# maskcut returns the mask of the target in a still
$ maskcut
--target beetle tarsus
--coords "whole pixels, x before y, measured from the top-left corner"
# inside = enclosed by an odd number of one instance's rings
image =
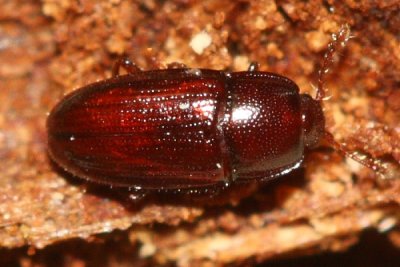
[[[259,63],[257,62],[251,62],[248,68],[249,73],[250,72],[254,72],[259,70]]]
[[[143,200],[147,195],[146,193],[142,192],[130,192],[128,196],[129,201],[134,202],[139,202]]]
[[[187,65],[183,64],[185,63],[177,62],[171,62],[173,63],[168,63],[167,66],[168,69],[184,69],[188,68]]]
[[[112,71],[112,76],[115,77],[120,75],[120,69],[122,68],[129,74],[133,74],[142,70],[134,63],[128,59],[126,58],[120,58],[122,59],[118,59],[114,64]]]

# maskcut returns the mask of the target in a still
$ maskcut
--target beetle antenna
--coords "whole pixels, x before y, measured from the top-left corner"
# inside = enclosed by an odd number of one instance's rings
[[[331,96],[326,96],[326,92],[325,85],[326,76],[329,72],[332,64],[334,61],[335,54],[342,50],[346,45],[349,40],[355,37],[350,34],[350,28],[348,24],[344,24],[337,33],[332,34],[332,41],[328,44],[328,48],[324,56],[324,59],[321,68],[318,72],[318,77],[317,90],[316,101],[322,101],[327,99]],[[340,143],[336,141],[331,133],[325,130],[325,140],[330,143],[333,148],[344,156],[350,158],[382,175],[387,171],[383,164],[378,160],[371,157],[365,154],[354,151],[349,150],[346,145]]]
[[[317,91],[316,100],[321,101],[325,99],[326,92],[324,84],[325,84],[326,75],[328,74],[334,59],[335,54],[339,51],[345,47],[349,39],[355,37],[350,35],[350,28],[348,24],[343,24],[337,33],[332,34],[332,41],[328,44],[328,48],[325,53],[323,62],[321,67],[318,72],[318,76]]]
[[[325,140],[329,142],[332,147],[337,151],[344,156],[352,159],[366,167],[371,169],[379,174],[383,176],[387,171],[386,167],[382,164],[382,162],[367,155],[358,153],[359,152],[349,150],[346,146],[336,141],[331,133],[325,131],[325,137],[324,135]]]

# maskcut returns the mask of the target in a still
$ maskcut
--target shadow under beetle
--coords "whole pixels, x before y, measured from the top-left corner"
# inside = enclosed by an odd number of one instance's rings
[[[51,112],[47,120],[49,154],[54,161],[73,175],[92,182],[117,187],[129,188],[133,200],[152,192],[166,192],[192,194],[201,192],[213,196],[233,186],[246,186],[252,183],[261,184],[288,173],[301,166],[305,151],[314,148],[324,136],[339,151],[365,165],[376,169],[376,165],[369,159],[360,158],[335,142],[331,134],[325,131],[325,121],[322,109],[322,101],[325,96],[324,81],[335,51],[344,45],[350,37],[349,26],[343,26],[328,47],[318,78],[317,95],[315,99],[306,94],[299,94],[299,87],[288,78],[272,73],[258,71],[258,64],[252,63],[246,72],[229,72],[205,69],[191,69],[181,64],[176,63],[163,70],[142,71],[128,60],[119,60],[114,66],[112,78],[85,86],[66,96]],[[121,67],[127,70],[128,75],[118,75]]]

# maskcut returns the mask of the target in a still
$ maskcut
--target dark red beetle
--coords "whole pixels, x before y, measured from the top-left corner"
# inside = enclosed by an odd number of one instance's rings
[[[267,181],[292,171],[301,165],[305,149],[312,149],[326,133],[324,127],[325,122],[320,101],[324,98],[323,80],[336,47],[344,44],[349,37],[349,30],[344,26],[329,47],[319,78],[318,92],[315,100],[306,94],[299,94],[299,89],[293,81],[280,75],[257,71],[257,64],[251,64],[248,71],[234,73],[203,69],[190,69],[185,67],[161,70],[142,71],[127,60],[120,61],[115,65],[113,78],[88,85],[69,94],[53,109],[48,118],[48,144],[51,158],[63,168],[74,175],[93,182],[114,186],[133,188],[137,191],[167,190],[175,192],[218,187],[228,187],[236,183],[246,183],[256,180],[260,182]],[[128,75],[119,75],[120,65],[129,71]]]

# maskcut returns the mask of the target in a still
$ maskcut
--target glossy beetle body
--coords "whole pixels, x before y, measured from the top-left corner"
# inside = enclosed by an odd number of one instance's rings
[[[93,182],[115,186],[141,188],[147,190],[175,190],[212,187],[221,184],[226,185],[254,180],[266,181],[299,167],[303,159],[304,149],[316,145],[324,132],[324,119],[320,103],[307,95],[300,95],[296,84],[283,76],[256,70],[232,73],[212,70],[183,68],[137,72],[116,77],[86,86],[71,93],[53,109],[48,119],[48,137],[49,151],[52,159],[70,173]]]
[[[189,194],[189,200],[194,193],[205,194],[207,204],[211,198],[225,191],[225,199],[216,203],[234,202],[256,190],[259,184],[290,172],[301,165],[305,150],[316,146],[322,137],[339,152],[374,170],[382,172],[385,168],[375,160],[367,156],[359,156],[334,140],[333,135],[324,129],[325,121],[322,111],[322,102],[325,96],[324,82],[334,57],[335,51],[343,47],[351,37],[348,25],[343,25],[329,45],[318,73],[317,94],[315,100],[306,94],[300,94],[297,85],[287,78],[276,74],[257,71],[257,64],[251,64],[248,71],[234,73],[203,69],[190,69],[178,63],[172,64],[175,69],[142,71],[134,64],[127,60],[118,61],[113,70],[113,78],[88,85],[66,96],[50,113],[47,123],[49,154],[54,161],[67,171],[78,177],[97,183],[127,189],[132,200],[137,200],[152,192],[181,193]],[[118,71],[122,65],[129,74],[120,76]]]

